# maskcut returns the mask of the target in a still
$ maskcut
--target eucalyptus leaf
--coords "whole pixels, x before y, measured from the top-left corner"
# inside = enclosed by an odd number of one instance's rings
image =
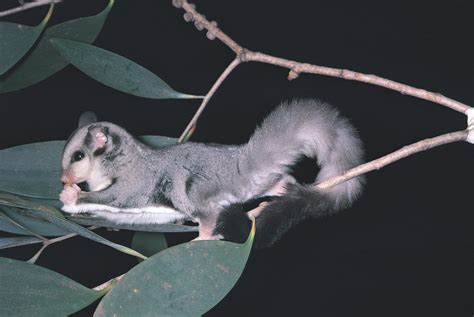
[[[49,41],[52,38],[66,38],[80,41],[88,43],[92,43],[98,36],[113,5],[114,0],[109,0],[107,7],[100,13],[93,16],[80,18],[64,22],[53,26],[47,29],[43,34],[37,44],[26,57],[18,64],[13,71],[0,78],[0,93],[18,90],[32,85],[45,79],[54,74],[68,65],[68,61],[63,58],[52,46]]]
[[[32,197],[24,196],[33,201],[35,201],[44,204],[49,205],[59,210],[63,207],[64,204],[59,200],[59,195],[57,199],[48,199]]]
[[[128,94],[146,98],[156,99],[181,98],[202,98],[200,97],[181,93],[174,90],[169,85],[156,75],[147,69],[128,59],[117,54],[89,44],[62,38],[52,38],[50,41],[63,57],[80,70],[90,77],[103,84]]]
[[[5,206],[0,206],[0,231],[3,231],[18,234],[27,235],[31,235],[31,233],[13,224],[8,218],[19,224],[23,227],[39,235],[44,236],[59,236],[68,234],[70,232],[39,217],[34,215],[27,216],[23,214],[21,209],[13,207]]]
[[[44,241],[36,237],[3,237],[5,238],[0,238],[0,249],[4,249],[14,247],[31,244],[40,243]]]
[[[104,238],[88,229],[81,226],[71,221],[43,213],[43,219],[50,221],[52,223],[57,225],[70,232],[72,232],[91,240],[108,246],[113,248],[121,252],[144,259],[147,257],[136,251],[124,246],[115,243]],[[22,213],[33,216],[35,215],[35,210],[22,210]]]
[[[16,225],[12,222],[11,222],[10,218],[5,215],[2,211],[4,208],[8,208],[5,206],[0,206],[0,231],[17,234],[25,235],[29,235],[31,234],[27,231]]]
[[[33,197],[53,199],[57,199],[62,188],[60,180],[61,172],[61,157],[65,142],[63,141],[50,141],[46,142],[27,144],[5,149],[0,151],[0,190],[16,194]]]
[[[32,27],[14,23],[6,22],[0,22],[0,75],[2,75],[20,60],[24,56],[37,40],[50,18],[53,10],[54,5],[51,5],[47,14],[43,20],[39,25]]]
[[[235,284],[243,271],[251,249],[255,231],[254,227],[245,245],[221,241],[195,241],[168,248],[144,261],[131,269],[103,299],[94,313],[95,317],[109,316],[198,316],[203,314],[219,303]]]
[[[121,252],[144,259],[148,258],[147,257],[127,247],[114,243],[87,229],[71,221],[65,219],[59,211],[53,207],[36,202],[29,201],[20,197],[0,192],[0,204],[5,204],[8,206],[23,208],[18,210],[22,215],[34,218],[39,218],[49,222],[65,230],[69,233],[74,233],[94,241],[111,247]],[[59,217],[57,213],[59,213]]]
[[[138,139],[145,144],[151,147],[156,149],[167,146],[173,145],[178,143],[178,139],[164,136],[146,135],[142,136],[139,136]]]
[[[0,190],[25,196],[46,199],[55,200],[57,205],[57,200],[62,189],[62,185],[60,181],[61,169],[61,155],[66,141],[49,141],[47,142],[33,143],[0,150]],[[138,138],[151,147],[157,148],[178,143],[176,139],[162,136],[143,136]]]
[[[58,273],[39,266],[11,259],[4,258],[0,258],[0,316],[66,316],[78,311],[89,305],[102,296],[104,292],[91,290],[76,282]]]
[[[131,248],[149,257],[167,248],[168,247],[166,239],[164,234],[155,232],[146,232],[136,231],[132,239]]]
[[[65,219],[61,212],[57,209],[52,206],[39,202],[25,199],[19,196],[0,191],[0,205],[3,205],[13,207],[35,210],[38,215],[46,214],[50,214],[50,215],[58,218]]]

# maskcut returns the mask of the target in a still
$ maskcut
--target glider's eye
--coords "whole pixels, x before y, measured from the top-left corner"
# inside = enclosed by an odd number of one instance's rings
[[[84,152],[80,151],[75,151],[77,152],[74,152],[72,156],[72,160],[71,160],[73,163],[79,161],[81,161],[85,156]]]

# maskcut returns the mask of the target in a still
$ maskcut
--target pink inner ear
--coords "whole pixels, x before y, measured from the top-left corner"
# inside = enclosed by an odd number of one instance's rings
[[[107,138],[103,132],[97,132],[95,135],[96,144],[100,147],[102,147],[106,144],[107,140]]]
[[[104,147],[107,142],[107,137],[101,128],[95,128],[90,131],[94,141],[94,147],[96,148],[100,148]]]

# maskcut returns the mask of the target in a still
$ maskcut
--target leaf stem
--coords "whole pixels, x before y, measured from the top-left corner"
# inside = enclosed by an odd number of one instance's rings
[[[30,263],[34,264],[39,257],[49,244],[50,243],[45,242],[40,249],[36,252],[34,256],[27,261],[29,263]]]
[[[34,256],[27,261],[27,262],[31,263],[35,263],[36,261],[42,253],[49,245],[74,237],[78,235],[77,233],[72,233],[70,234],[64,235],[62,236],[44,241],[42,247],[36,252]],[[90,227],[87,229],[92,230],[94,230],[100,227]]]
[[[93,288],[93,290],[107,292],[118,282],[122,279],[125,274],[123,274],[121,275],[111,279],[108,281]]]
[[[239,65],[241,61],[237,56],[226,68],[223,72],[219,77],[205,96],[198,109],[189,123],[185,129],[182,133],[178,141],[180,143],[187,141],[191,135],[201,114],[202,114],[209,101],[225,79],[231,73],[233,69]]]
[[[62,0],[35,0],[37,1],[24,3],[17,7],[3,11],[0,12],[0,17],[2,17],[18,13],[19,12],[28,10],[36,7],[58,3],[62,2]]]

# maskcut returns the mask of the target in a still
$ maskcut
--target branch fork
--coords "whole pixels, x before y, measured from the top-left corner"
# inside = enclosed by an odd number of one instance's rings
[[[414,143],[380,158],[353,168],[338,176],[329,179],[317,185],[321,188],[328,188],[370,171],[377,170],[404,157],[444,144],[459,141],[467,141],[474,144],[474,109],[465,104],[437,93],[427,91],[373,75],[356,72],[350,70],[333,68],[294,61],[269,55],[264,53],[251,51],[241,46],[230,37],[217,27],[217,23],[208,21],[205,16],[196,11],[195,5],[190,3],[186,0],[173,0],[173,5],[184,10],[188,18],[198,25],[204,28],[232,50],[236,55],[235,59],[227,67],[214,84],[206,95],[196,113],[180,137],[179,142],[186,141],[190,136],[190,131],[195,128],[200,115],[217,89],[236,66],[243,62],[259,62],[283,67],[289,69],[288,80],[294,80],[302,73],[310,73],[363,82],[383,87],[400,92],[405,95],[409,95],[445,106],[468,116],[468,129],[446,134]]]

